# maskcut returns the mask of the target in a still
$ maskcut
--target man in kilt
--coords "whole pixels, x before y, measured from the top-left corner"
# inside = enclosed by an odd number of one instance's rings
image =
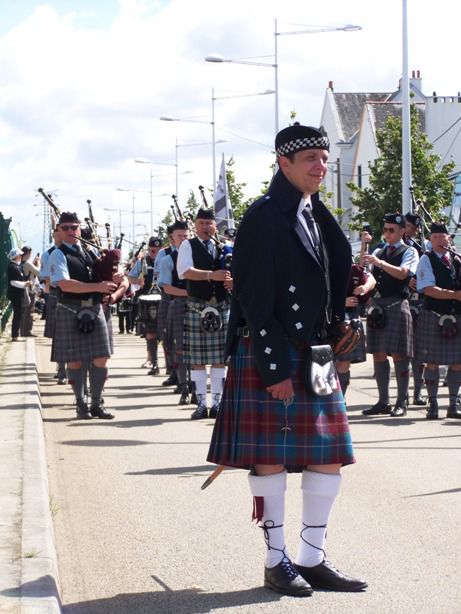
[[[351,273],[345,306],[346,310],[345,316],[346,320],[350,320],[354,318],[360,320],[361,305],[364,305],[368,298],[369,294],[376,285],[376,281],[372,274],[358,264],[353,263]],[[350,365],[366,362],[366,353],[365,336],[361,322],[360,322],[362,334],[359,342],[354,349],[349,352],[341,354],[336,361],[336,366],[338,377],[344,397],[350,382]]]
[[[404,242],[417,250],[419,259],[425,253],[426,249],[425,241],[421,233],[421,229],[422,221],[420,215],[413,213],[407,213],[405,216],[405,229]],[[413,381],[413,405],[422,406],[426,404],[421,396],[421,392],[423,384],[423,376],[424,364],[413,357],[411,362]],[[418,293],[416,287],[416,277],[410,278],[409,287],[410,291],[409,302],[413,325],[414,336],[415,338],[418,317],[422,306],[423,296]]]
[[[212,209],[199,208],[195,222],[196,237],[183,241],[179,249],[177,263],[178,279],[186,279],[187,296],[184,330],[184,361],[191,366],[191,379],[194,384],[198,404],[191,416],[192,420],[207,418],[208,412],[206,400],[207,390],[207,375],[206,366],[211,365],[210,376],[212,403],[208,417],[215,418],[218,412],[225,375],[224,352],[229,313],[229,291],[232,287],[232,280],[230,272],[221,268],[220,251],[213,238],[217,231],[215,216]]]
[[[404,217],[398,213],[385,214],[383,232],[386,243],[384,247],[374,250],[373,254],[364,256],[364,263],[373,266],[372,272],[377,281],[372,301],[367,314],[367,353],[373,353],[374,369],[379,395],[379,401],[368,409],[363,410],[363,414],[369,416],[385,414],[394,417],[405,416],[407,412],[409,381],[409,370],[410,360],[413,355],[413,324],[408,299],[409,292],[408,287],[410,279],[415,274],[418,261],[418,254],[415,248],[407,245],[403,242],[405,227]],[[397,384],[397,399],[394,407],[391,406],[389,394],[390,372],[389,353],[393,359]]]
[[[101,302],[102,296],[113,293],[117,288],[117,284],[111,281],[92,282],[94,256],[82,248],[79,239],[81,231],[77,213],[63,212],[58,221],[62,241],[61,245],[51,253],[49,263],[51,284],[57,287],[57,298],[56,319],[52,349],[52,355],[55,361],[67,363],[67,377],[75,395],[77,406],[77,418],[90,419],[94,417],[111,420],[114,416],[104,408],[102,401],[102,393],[108,373],[107,362],[111,353],[107,325]],[[84,397],[84,391],[87,369],[89,364],[89,380],[91,391],[91,406],[89,409]]]
[[[59,227],[57,225],[53,232],[54,245],[47,250],[42,254],[40,276],[44,283],[44,290],[46,306],[45,315],[44,337],[53,339],[56,319],[57,295],[57,288],[50,283],[49,259],[53,251],[59,246],[61,242]],[[57,371],[55,376],[59,385],[63,385],[67,383],[66,374],[66,366],[64,362],[57,362]],[[50,361],[55,362],[52,355]]]
[[[234,285],[226,351],[230,358],[221,406],[214,429],[207,460],[216,464],[249,469],[249,486],[254,499],[253,518],[260,522],[267,548],[264,573],[264,585],[279,593],[296,596],[310,596],[315,588],[343,591],[359,591],[366,588],[366,582],[345,575],[333,567],[326,558],[324,549],[328,519],[341,484],[340,467],[355,462],[344,400],[340,388],[326,396],[311,396],[306,387],[303,367],[309,346],[321,344],[326,323],[344,320],[346,293],[351,264],[351,248],[340,227],[319,199],[318,190],[327,170],[329,140],[323,130],[296,124],[277,133],[275,146],[279,168],[267,192],[247,210],[239,227],[234,247],[232,269]],[[302,472],[302,521],[295,565],[287,552],[284,530],[284,515],[287,472]]]
[[[162,382],[162,386],[172,386],[178,384],[177,374],[172,366],[172,352],[171,341],[167,333],[167,321],[170,305],[172,298],[160,286],[160,292],[161,298],[157,318],[157,327],[158,339],[162,344],[165,360],[166,371],[168,378]],[[173,223],[167,227],[167,233],[169,242],[169,246],[163,247],[158,253],[154,265],[155,270],[160,273],[163,259],[171,255],[174,250],[172,239],[172,233]]]
[[[184,240],[188,239],[189,235],[187,222],[177,220],[170,228],[173,248],[167,256],[161,260],[160,265],[159,286],[169,298],[169,306],[166,325],[167,331],[164,337],[165,341],[171,349],[172,366],[177,379],[178,388],[181,393],[179,405],[189,404],[189,388],[187,372],[187,365],[184,361],[183,345],[185,310],[187,298],[186,281],[179,279],[177,270],[178,249]]]
[[[130,284],[137,284],[141,287],[137,297],[151,293],[158,273],[154,268],[154,263],[157,255],[161,248],[162,243],[160,237],[151,236],[148,241],[148,253],[136,262],[128,276],[128,280]],[[152,366],[148,374],[155,375],[159,375],[158,358],[158,345],[157,320],[153,320],[150,318],[143,322],[147,349],[148,358],[151,362]]]
[[[461,413],[457,401],[461,380],[461,263],[460,257],[446,251],[450,244],[450,238],[445,224],[435,222],[430,225],[432,250],[421,257],[417,270],[417,289],[424,294],[424,302],[418,321],[415,340],[415,358],[426,364],[424,375],[428,396],[427,419],[435,420],[439,418],[438,407],[439,365],[448,365],[447,381],[449,397],[449,405],[446,417],[461,419]]]

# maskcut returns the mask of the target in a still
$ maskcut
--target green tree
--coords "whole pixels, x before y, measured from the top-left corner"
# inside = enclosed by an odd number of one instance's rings
[[[360,229],[366,220],[375,231],[382,228],[382,221],[385,213],[399,211],[402,203],[402,157],[401,118],[389,115],[383,129],[377,130],[376,137],[380,156],[369,165],[370,174],[369,187],[359,188],[353,181],[347,184],[353,193],[352,204],[358,207],[358,212],[353,218],[351,228]],[[451,162],[438,168],[440,157],[432,152],[433,148],[426,135],[421,129],[420,117],[416,105],[412,104],[410,109],[411,127],[412,170],[415,200],[421,199],[430,215],[440,219],[442,210],[451,202],[452,183],[449,177],[455,165]]]

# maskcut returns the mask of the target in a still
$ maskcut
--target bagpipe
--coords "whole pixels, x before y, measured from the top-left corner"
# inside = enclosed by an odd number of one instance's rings
[[[232,266],[233,246],[227,242],[217,233],[214,235],[207,233],[209,238],[212,240],[216,248],[220,267],[220,269],[231,271]],[[204,208],[208,209],[209,207],[205,193],[204,185],[199,185],[198,188],[200,192]]]

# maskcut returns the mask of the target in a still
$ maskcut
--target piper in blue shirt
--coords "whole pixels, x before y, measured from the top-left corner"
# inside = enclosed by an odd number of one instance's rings
[[[372,272],[377,281],[371,306],[368,311],[367,322],[367,352],[373,354],[374,367],[379,395],[378,402],[361,413],[370,416],[384,414],[399,417],[406,415],[408,402],[407,398],[409,386],[409,370],[410,360],[413,354],[413,333],[412,318],[407,297],[410,278],[415,274],[418,261],[417,249],[404,244],[405,223],[404,218],[400,213],[385,214],[383,232],[386,243],[384,247],[375,250],[372,255],[364,255],[364,263],[373,267]],[[397,399],[392,409],[389,394],[390,372],[389,353],[393,359],[397,384]]]
[[[424,294],[424,302],[418,321],[415,338],[415,357],[426,364],[424,375],[428,394],[428,405],[426,419],[437,420],[439,416],[438,400],[439,374],[439,365],[448,365],[447,380],[449,399],[449,405],[446,418],[461,419],[461,411],[457,403],[461,379],[461,336],[459,332],[461,328],[461,259],[452,252],[448,252],[450,244],[450,237],[445,224],[433,222],[430,226],[432,250],[421,257],[417,270],[418,290]]]

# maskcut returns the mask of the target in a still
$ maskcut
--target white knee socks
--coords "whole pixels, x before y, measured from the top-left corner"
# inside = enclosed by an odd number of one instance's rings
[[[248,476],[251,494],[256,497],[263,497],[264,501],[264,511],[260,526],[263,530],[267,548],[265,566],[269,568],[274,567],[280,563],[284,557],[288,557],[285,548],[284,517],[285,509],[285,497],[287,474],[285,470],[283,472],[271,475],[264,476],[252,475]]]
[[[207,381],[207,373],[206,369],[191,369],[191,379],[195,385],[195,390],[198,401],[206,405]]]
[[[297,564],[306,567],[312,567],[321,563],[325,557],[324,549],[326,532],[329,516],[340,487],[341,475],[314,472],[305,470],[302,474],[301,486],[303,493],[302,518],[302,525],[298,550],[296,560]]]

